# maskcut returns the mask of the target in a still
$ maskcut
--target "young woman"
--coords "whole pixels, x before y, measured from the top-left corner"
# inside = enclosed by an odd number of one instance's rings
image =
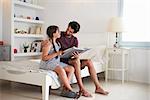
[[[63,84],[64,89],[63,90],[61,94],[63,96],[73,98],[77,98],[79,97],[78,93],[73,92],[73,90],[70,84],[70,82],[72,75],[74,72],[74,67],[61,62],[60,61],[60,55],[64,52],[59,50],[60,48],[58,41],[57,43],[56,40],[58,38],[60,38],[60,32],[58,27],[53,25],[54,26],[49,26],[47,29],[47,33],[48,39],[43,41],[42,44],[42,59],[40,64],[40,68],[47,70],[52,70],[56,72],[61,80]]]

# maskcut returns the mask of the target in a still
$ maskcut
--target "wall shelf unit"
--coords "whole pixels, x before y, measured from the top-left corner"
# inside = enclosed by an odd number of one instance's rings
[[[19,38],[43,38],[44,36],[43,35],[39,35],[29,34],[14,34],[14,37]]]
[[[21,1],[15,0],[14,3],[16,5],[25,7],[33,9],[44,10],[44,7],[39,6],[34,4],[26,3]]]
[[[3,15],[4,15],[3,20],[6,23],[3,23],[3,26],[8,28],[6,29],[4,29],[4,34],[3,39],[5,42],[6,43],[11,46],[11,54],[10,52],[11,57],[11,61],[16,60],[27,59],[31,58],[35,58],[40,57],[41,53],[41,41],[42,41],[44,37],[43,30],[44,23],[43,19],[43,13],[44,7],[43,7],[40,5],[42,1],[43,0],[31,0],[27,2],[22,1],[18,0],[7,0],[7,3],[6,0],[3,3],[3,10],[4,8]]]

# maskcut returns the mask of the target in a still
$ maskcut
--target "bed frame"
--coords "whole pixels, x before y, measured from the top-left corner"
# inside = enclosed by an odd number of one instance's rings
[[[49,100],[49,89],[52,84],[52,80],[50,76],[45,73],[41,73],[27,72],[22,72],[18,73],[18,72],[16,73],[15,71],[9,70],[4,69],[0,68],[0,79],[5,80],[17,82],[29,84],[40,86],[42,86],[42,100]]]

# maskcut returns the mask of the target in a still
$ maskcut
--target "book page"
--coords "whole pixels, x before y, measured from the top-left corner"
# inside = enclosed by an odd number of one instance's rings
[[[86,49],[79,48],[73,47],[71,48],[70,48],[64,51],[64,54],[59,57],[64,58],[71,58],[74,51],[75,52],[82,53],[89,50],[89,49],[86,48]]]
[[[91,49],[87,51],[80,54],[80,59],[82,60],[86,59],[90,59],[94,58],[97,54],[96,50],[95,49]]]

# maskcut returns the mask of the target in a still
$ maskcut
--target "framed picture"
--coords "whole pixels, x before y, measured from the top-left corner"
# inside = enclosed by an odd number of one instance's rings
[[[35,40],[37,41],[33,41],[31,44],[30,52],[41,52],[41,44],[42,40]]]

